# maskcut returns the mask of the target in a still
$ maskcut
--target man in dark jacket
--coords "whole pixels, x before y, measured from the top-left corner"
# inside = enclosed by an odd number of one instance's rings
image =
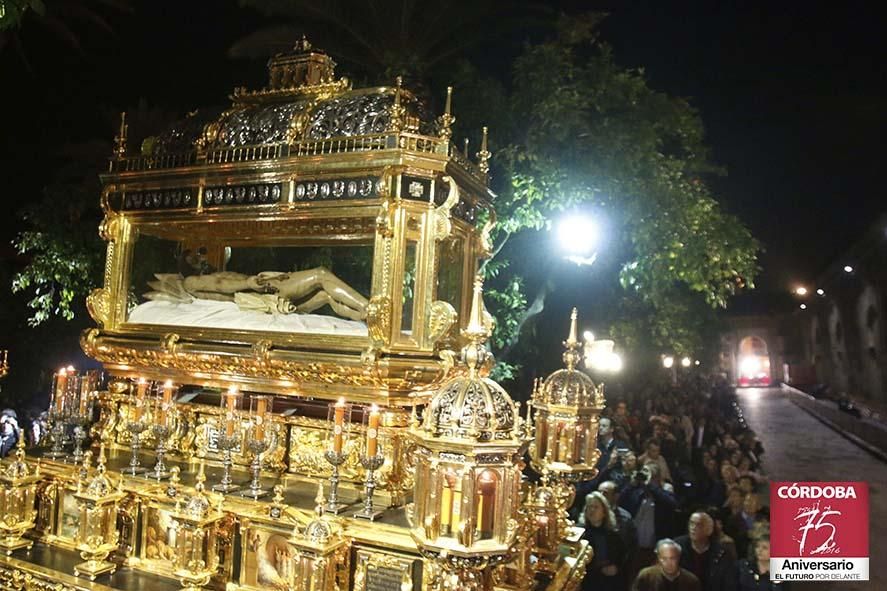
[[[719,543],[712,539],[714,528],[714,523],[710,515],[699,510],[691,515],[688,524],[688,535],[682,535],[675,539],[682,549],[680,564],[699,578],[703,591],[735,591],[737,585],[735,561]]]
[[[671,535],[673,527],[673,515],[678,505],[674,494],[662,488],[658,473],[658,468],[654,463],[635,471],[631,484],[622,492],[619,505],[631,513],[637,536],[637,548],[629,569],[630,577],[651,563],[654,557],[653,549],[657,541]]]
[[[656,548],[657,564],[641,570],[631,587],[632,591],[701,591],[700,583],[696,576],[679,565],[681,553],[681,547],[673,540],[667,538],[658,541]]]

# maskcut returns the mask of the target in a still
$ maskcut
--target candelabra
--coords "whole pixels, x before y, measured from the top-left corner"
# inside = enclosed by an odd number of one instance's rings
[[[78,416],[74,416],[71,421],[74,425],[73,433],[74,445],[74,449],[71,456],[76,464],[82,462],[84,454],[82,447],[83,442],[86,437],[86,425],[88,425],[89,421],[88,417]]]
[[[152,425],[152,430],[156,440],[156,446],[155,450],[156,456],[156,461],[153,469],[145,473],[146,477],[158,480],[162,480],[169,477],[170,473],[167,469],[164,459],[166,451],[166,444],[170,431],[169,425],[163,423]]]
[[[332,450],[327,450],[324,455],[325,459],[332,465],[332,472],[330,478],[330,490],[327,504],[325,510],[330,513],[337,514],[343,511],[348,504],[340,503],[338,497],[339,475],[339,467],[346,461],[349,454]]]
[[[162,480],[169,477],[170,475],[164,460],[167,449],[168,438],[171,431],[171,422],[173,422],[173,399],[175,388],[171,380],[167,380],[162,387],[160,395],[155,398],[153,404],[153,420],[152,431],[155,437],[156,447],[155,446],[156,460],[154,468],[145,475],[149,479]]]
[[[219,434],[218,439],[218,446],[223,452],[223,473],[221,481],[212,487],[214,491],[227,493],[239,489],[239,485],[233,483],[231,472],[233,464],[232,453],[239,443],[239,438],[232,435],[223,434]]]
[[[239,485],[234,484],[231,475],[231,471],[233,463],[232,456],[233,450],[238,447],[241,437],[241,428],[240,419],[237,411],[242,399],[242,395],[236,387],[232,385],[220,398],[220,409],[224,430],[220,429],[217,440],[219,449],[223,451],[223,473],[222,480],[211,488],[215,491],[227,493],[239,489]]]
[[[249,487],[240,494],[256,499],[265,495],[269,492],[261,488],[260,480],[262,461],[262,454],[272,446],[276,439],[273,428],[269,428],[268,422],[274,397],[267,395],[252,395],[250,398],[249,425],[247,433],[247,449],[253,454],[250,467],[252,476]]]
[[[366,470],[365,491],[364,505],[362,510],[354,514],[354,517],[375,521],[383,512],[375,510],[373,501],[374,491],[376,486],[375,477],[375,471],[379,469],[384,463],[384,456],[381,452],[381,447],[379,447],[376,454],[370,456],[362,455],[360,460],[361,464]]]
[[[260,476],[261,468],[261,455],[271,446],[267,440],[250,439],[247,446],[252,455],[251,468],[252,477],[248,488],[241,493],[244,496],[248,496],[254,498],[258,498],[268,494],[268,490],[261,488]]]
[[[43,453],[44,457],[55,459],[62,458],[67,455],[63,450],[66,423],[65,420],[65,412],[53,409],[49,413],[49,420],[52,425],[50,430],[52,442],[52,447],[50,451]]]
[[[139,454],[141,445],[140,442],[141,433],[145,431],[147,427],[146,423],[140,418],[127,422],[127,429],[130,433],[131,437],[131,459],[128,467],[122,470],[123,473],[133,475],[133,476],[144,473],[148,470],[141,465]]]
[[[338,493],[340,466],[344,464],[350,454],[346,451],[350,430],[352,406],[343,399],[339,399],[335,404],[330,404],[328,410],[328,418],[332,426],[328,448],[324,455],[325,459],[331,464],[332,468],[330,479],[330,489],[326,511],[335,514],[341,513],[348,505],[339,502]]]

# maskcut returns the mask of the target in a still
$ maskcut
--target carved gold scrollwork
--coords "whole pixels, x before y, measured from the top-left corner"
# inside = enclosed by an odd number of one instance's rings
[[[161,340],[161,348],[164,353],[165,354],[171,357],[175,357],[177,355],[178,343],[180,339],[179,335],[175,333],[166,333]]]
[[[88,311],[93,320],[101,326],[105,326],[109,321],[111,313],[111,300],[110,293],[103,288],[98,288],[93,290],[87,297],[86,302]]]
[[[447,198],[439,207],[435,208],[433,216],[434,232],[435,240],[442,240],[448,237],[452,230],[452,225],[450,219],[452,208],[459,202],[460,194],[458,186],[454,180],[448,176],[444,176],[441,180],[449,185],[449,190]]]
[[[374,345],[380,347],[388,345],[390,341],[391,317],[391,311],[392,303],[390,298],[386,295],[376,295],[371,298],[367,307],[367,317],[366,321],[368,329],[369,335]]]
[[[105,241],[115,241],[119,230],[119,215],[112,213],[109,210],[99,225],[99,236]]]
[[[380,206],[379,212],[376,218],[376,226],[378,233],[384,237],[389,238],[393,236],[395,222],[394,218],[396,207],[391,204],[391,201],[386,199]]]
[[[427,324],[429,340],[434,343],[447,333],[457,320],[457,313],[452,305],[447,302],[438,300],[433,302],[428,310],[428,317]]]
[[[268,366],[270,359],[270,351],[273,345],[271,341],[263,338],[252,345],[252,353],[257,362],[262,366]]]
[[[479,256],[482,258],[489,258],[493,253],[493,247],[490,234],[495,224],[495,220],[492,216],[486,221],[481,230],[479,236]]]

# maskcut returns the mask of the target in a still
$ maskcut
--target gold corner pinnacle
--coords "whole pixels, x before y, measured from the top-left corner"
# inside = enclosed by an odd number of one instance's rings
[[[492,154],[488,149],[488,127],[483,125],[482,131],[481,148],[477,155],[479,162],[479,167],[482,173],[488,174],[489,170],[489,160]]]
[[[115,141],[115,156],[119,159],[125,158],[126,154],[126,149],[128,129],[128,125],[126,122],[126,111],[120,113],[120,122],[118,134],[114,139]]]
[[[437,119],[439,130],[439,137],[448,142],[452,136],[452,126],[455,122],[455,118],[452,114],[452,101],[453,87],[448,85],[447,90],[444,112]]]

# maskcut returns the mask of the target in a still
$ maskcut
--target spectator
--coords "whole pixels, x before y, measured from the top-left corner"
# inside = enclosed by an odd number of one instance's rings
[[[649,439],[646,443],[645,447],[646,451],[637,459],[641,465],[652,463],[657,465],[659,469],[659,473],[663,481],[671,481],[672,479],[668,464],[666,460],[661,454],[661,449],[659,440],[653,439]]]
[[[607,500],[613,512],[616,522],[617,531],[622,541],[625,552],[625,564],[630,563],[637,549],[637,532],[630,513],[625,509],[618,505],[619,492],[616,484],[612,481],[604,481],[598,486],[598,491],[602,493]]]
[[[616,519],[605,496],[596,491],[587,495],[580,524],[585,527],[584,537],[593,550],[593,559],[587,567],[582,586],[583,591],[618,591],[624,588],[625,547],[617,531]]]
[[[621,506],[632,514],[638,538],[638,549],[630,571],[635,572],[653,562],[656,540],[668,537],[672,529],[674,511],[678,508],[674,495],[664,490],[661,486],[655,464],[649,464],[635,472],[630,485],[624,490],[620,499]]]
[[[638,575],[632,586],[632,591],[701,591],[700,583],[697,577],[687,570],[680,567],[681,547],[673,540],[667,538],[657,541],[656,547],[657,565],[644,568]]]
[[[769,536],[762,536],[752,541],[749,557],[739,562],[738,567],[738,577],[739,591],[788,591],[790,585],[784,582],[780,583],[770,580],[769,573],[770,549],[770,541]]]
[[[6,457],[16,446],[21,435],[15,411],[9,409],[5,409],[0,414],[0,457]]]
[[[703,591],[734,591],[736,587],[735,573],[736,565],[735,561],[714,537],[714,519],[706,512],[699,511],[692,514],[688,522],[688,534],[674,539],[682,548],[680,565],[694,574],[700,580]]]

